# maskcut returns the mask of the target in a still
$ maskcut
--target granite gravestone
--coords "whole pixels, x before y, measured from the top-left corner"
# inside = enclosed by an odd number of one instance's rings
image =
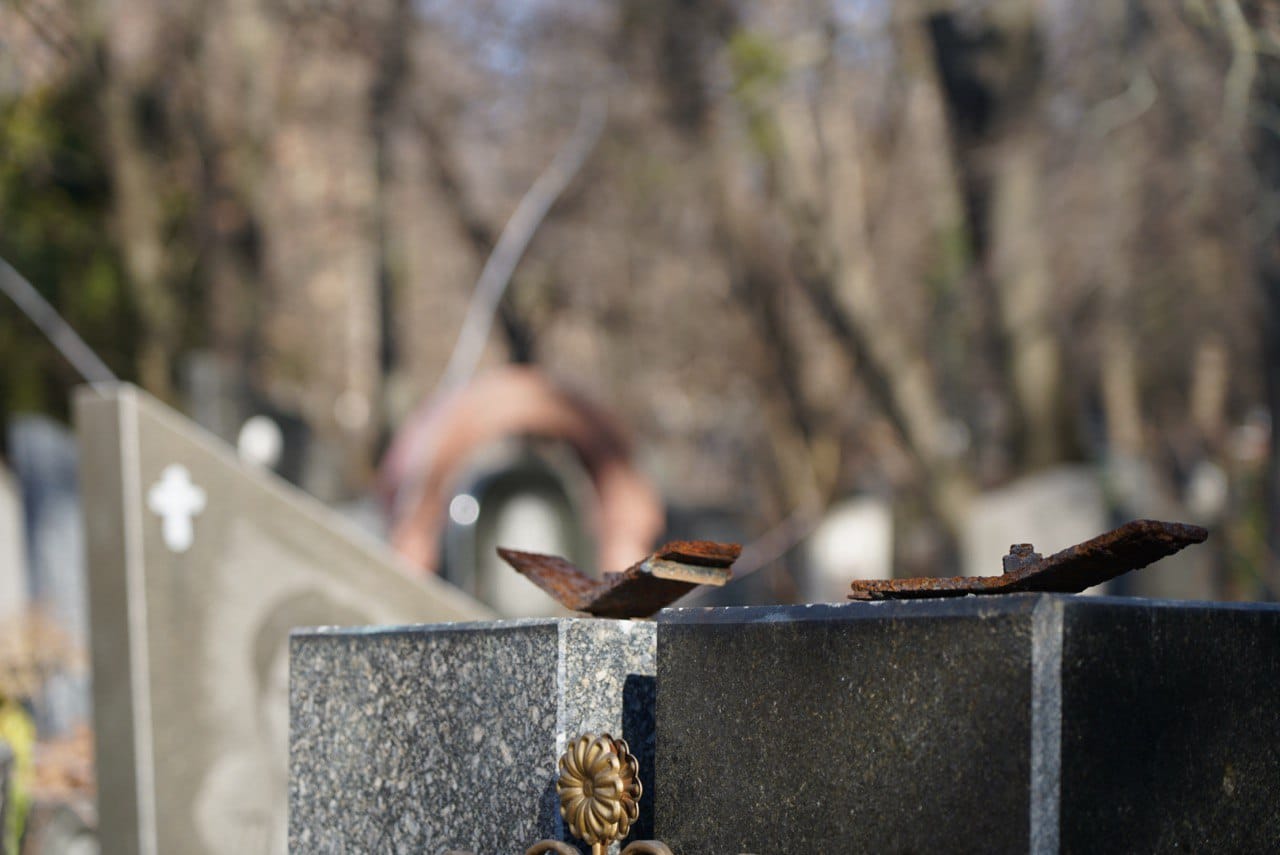
[[[659,618],[655,833],[679,855],[739,852],[1054,852],[1280,851],[1280,654],[1280,606],[1174,603],[1099,597],[1024,595],[817,606],[665,611]]]
[[[590,481],[569,456],[514,441],[504,441],[481,450],[459,479],[461,487],[448,506],[448,520],[442,536],[444,547],[443,575],[494,608],[502,617],[551,617],[568,615],[564,607],[522,575],[515,573],[497,554],[498,546],[565,557],[582,567],[595,563],[579,522],[587,516],[582,491],[590,488]]]
[[[287,635],[293,626],[487,618],[489,611],[440,581],[414,582],[387,551],[269,473],[244,467],[226,446],[138,390],[125,385],[105,394],[84,389],[75,402],[82,453],[82,484],[89,557],[100,834],[105,853],[284,853],[286,844],[287,756]]]
[[[377,629],[298,631],[292,639],[290,702],[290,852],[332,855],[362,852],[436,853],[463,849],[483,855],[512,855],[543,839],[567,840],[555,790],[557,759],[569,741],[586,732],[607,732],[627,740],[638,760],[645,793],[653,794],[653,690],[655,625],[651,622],[564,618]],[[645,797],[632,837],[647,838],[652,830],[652,795]]]

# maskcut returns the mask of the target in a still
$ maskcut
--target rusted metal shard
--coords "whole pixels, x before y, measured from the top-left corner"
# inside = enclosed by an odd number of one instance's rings
[[[1002,576],[934,578],[928,577],[894,580],[854,580],[849,600],[903,599],[1028,592],[1077,593],[1135,569],[1139,569],[1207,538],[1207,530],[1196,525],[1150,520],[1137,520],[1045,558],[1035,555],[1028,544],[1015,545],[1005,560],[1006,571]]]
[[[666,544],[647,558],[620,573],[605,573],[601,580],[589,576],[565,559],[554,556],[498,548],[498,554],[508,563],[569,609],[601,617],[637,618],[650,616],[699,585],[723,586],[732,576],[731,566],[741,552],[740,545],[700,541],[679,541]]]

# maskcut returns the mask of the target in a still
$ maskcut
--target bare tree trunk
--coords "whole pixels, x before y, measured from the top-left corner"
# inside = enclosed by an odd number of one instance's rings
[[[979,25],[949,10],[932,14],[927,23],[951,123],[951,145],[965,199],[972,256],[983,275],[982,289],[995,308],[988,331],[1016,420],[1020,468],[1042,466],[1062,458],[1066,444],[1062,433],[1062,349],[1052,322],[1054,289],[1041,231],[1042,168],[1036,112],[1043,73],[1040,28],[1041,0],[1009,0],[989,5]]]
[[[1220,306],[1225,298],[1227,264],[1223,255],[1226,238],[1213,227],[1217,206],[1210,201],[1218,195],[1209,176],[1204,176],[1197,194],[1202,197],[1200,204],[1205,210],[1196,220],[1199,233],[1195,235],[1192,260],[1195,278],[1194,289],[1201,305],[1209,309],[1196,326],[1190,375],[1190,389],[1188,397],[1189,420],[1207,450],[1220,448],[1226,422],[1227,393],[1229,380],[1229,356],[1225,342]]]
[[[797,286],[790,269],[787,249],[777,240],[778,225],[770,222],[766,207],[756,203],[741,182],[741,168],[731,150],[724,150],[710,167],[719,172],[721,238],[730,264],[732,282],[760,332],[759,338],[765,349],[763,372],[780,394],[767,396],[765,410],[779,481],[777,488],[789,512],[799,512],[814,518],[830,501],[838,480],[838,444],[821,422],[805,396],[800,348],[787,320],[787,299]]]
[[[321,25],[304,22],[292,37],[300,41],[279,92],[277,127],[268,156],[270,164],[263,201],[264,243],[270,287],[269,323],[264,329],[264,382],[273,400],[300,411],[318,434],[320,453],[330,460],[305,487],[330,499],[341,496],[346,484],[361,483],[368,475],[376,433],[376,409],[380,400],[378,263],[380,257],[376,225],[378,180],[368,106],[375,73],[375,60]]]
[[[1264,570],[1265,593],[1271,598],[1280,597],[1280,420],[1276,414],[1280,413],[1280,256],[1280,235],[1270,239],[1267,254],[1274,256],[1260,276],[1265,308],[1263,320],[1266,394],[1270,415],[1270,446],[1267,464],[1266,521],[1267,565]]]
[[[786,145],[779,158],[780,190],[785,199],[791,225],[807,258],[798,276],[814,306],[850,354],[871,395],[900,434],[903,446],[920,464],[934,510],[953,535],[958,532],[972,488],[967,474],[951,459],[945,437],[947,414],[940,401],[925,353],[888,314],[874,267],[867,212],[867,191],[862,170],[865,148],[853,113],[851,92],[830,74],[817,101],[808,111],[785,103],[774,116]],[[819,195],[806,199],[805,190]]]
[[[950,460],[944,434],[947,414],[938,397],[924,350],[905,337],[905,331],[888,317],[879,297],[880,284],[876,281],[868,230],[865,189],[862,171],[863,149],[847,92],[831,87],[819,111],[818,137],[827,157],[824,171],[827,213],[823,225],[824,252],[831,258],[836,300],[853,324],[868,332],[865,336],[872,365],[866,367],[884,376],[895,407],[901,418],[906,441],[924,464],[936,508],[953,533],[958,531],[972,489],[965,474]]]
[[[1044,250],[1039,211],[1042,196],[1038,153],[1035,140],[1025,135],[1012,140],[1000,160],[1001,167],[995,178],[992,205],[992,267],[1005,339],[1008,343],[1009,373],[1023,431],[1023,461],[1031,469],[1048,465],[1062,458],[1061,417],[1061,358],[1059,340],[1053,325],[1053,285]]]
[[[1263,345],[1265,396],[1270,416],[1270,445],[1266,473],[1266,521],[1267,565],[1264,570],[1264,582],[1267,595],[1273,598],[1280,596],[1280,131],[1270,122],[1259,122],[1250,140],[1261,198],[1256,260],[1263,309],[1260,320]],[[1259,80],[1254,93],[1255,99],[1264,104],[1280,103],[1280,60],[1272,53],[1259,58]],[[1280,35],[1280,21],[1269,20],[1271,40]]]
[[[1138,148],[1135,142],[1124,146],[1115,146],[1099,155],[1106,159],[1102,167],[1103,190],[1097,197],[1105,202],[1108,210],[1096,212],[1099,217],[1104,217],[1106,237],[1100,254],[1102,311],[1100,321],[1101,349],[1099,373],[1109,455],[1122,460],[1137,460],[1145,454],[1145,445],[1136,336],[1132,321],[1133,254],[1132,237],[1137,226],[1138,208],[1137,190],[1133,181],[1133,165],[1121,156],[1120,152]]]
[[[429,108],[418,112],[417,126],[426,142],[439,195],[448,201],[448,210],[455,220],[455,229],[466,237],[469,245],[466,249],[477,271],[496,246],[499,229],[480,212],[472,191],[466,183],[459,153],[440,119]],[[523,364],[535,362],[535,333],[528,321],[520,315],[509,298],[499,304],[498,319],[506,339],[507,355],[510,361]]]
[[[109,66],[104,86],[103,110],[114,184],[115,222],[131,289],[143,322],[144,340],[139,348],[139,378],[144,388],[163,399],[173,399],[171,370],[177,347],[178,307],[166,278],[165,250],[161,207],[162,189],[156,185],[154,163],[144,144],[144,134],[136,123],[145,80],[131,68]]]

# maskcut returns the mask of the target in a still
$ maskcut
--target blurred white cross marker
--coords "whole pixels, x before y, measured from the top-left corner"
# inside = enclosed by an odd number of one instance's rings
[[[162,519],[162,535],[167,548],[176,553],[185,553],[191,546],[194,539],[194,517],[204,510],[206,503],[206,492],[191,481],[190,474],[186,467],[180,464],[170,464],[163,471],[160,478],[148,491],[147,502],[148,508]]]

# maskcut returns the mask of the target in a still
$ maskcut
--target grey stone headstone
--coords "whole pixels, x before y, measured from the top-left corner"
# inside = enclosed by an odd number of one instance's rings
[[[107,853],[273,853],[285,851],[287,787],[287,635],[293,626],[488,618],[488,610],[439,580],[414,581],[389,551],[269,473],[243,466],[228,447],[138,390],[123,385],[105,395],[85,389],[76,398],[76,419],[81,443],[84,516],[88,543],[100,838]]]
[[[91,824],[93,814],[77,804],[46,801],[36,805],[28,818],[24,841],[24,849],[44,855],[98,855],[102,851]]]
[[[874,497],[844,499],[832,506],[807,540],[805,568],[800,577],[800,588],[803,599],[810,602],[842,602],[847,599],[850,581],[854,579],[883,579],[893,577],[893,525],[892,510],[888,502]]]
[[[12,750],[6,742],[0,739],[0,855],[9,855],[5,850],[8,844],[9,813],[12,809],[11,799],[12,787],[12,777],[15,760],[15,756]]]
[[[88,643],[88,608],[86,591],[85,548],[77,470],[78,454],[74,434],[63,425],[44,416],[24,415],[13,418],[8,429],[8,445],[15,474],[21,484],[29,602],[62,633],[70,650],[84,652]],[[87,721],[91,710],[88,674],[68,663],[47,675],[33,706],[38,730],[46,736],[60,735]]]
[[[1106,473],[1108,491],[1114,498],[1123,519],[1147,518],[1171,520],[1186,520],[1214,528],[1214,520],[1198,518],[1190,513],[1190,509],[1177,503],[1169,493],[1164,481],[1149,461],[1122,457],[1109,461]],[[1110,584],[1110,592],[1164,599],[1207,600],[1221,595],[1211,550],[1185,550],[1163,560],[1159,574],[1139,573],[1120,577]]]
[[[1032,594],[1011,596],[799,607],[667,611],[659,616],[656,834],[679,855],[748,852],[1057,852],[1280,851],[1280,655],[1280,606],[1196,604]]]
[[[1026,477],[1001,489],[986,492],[973,501],[961,537],[964,574],[981,576],[1000,575],[1002,568],[1001,560],[1012,544],[1032,543],[1038,552],[1046,556],[1101,534],[1110,528],[1101,482],[1091,467],[1063,466]]]
[[[8,469],[0,464],[0,625],[16,618],[26,609],[28,600],[28,588],[22,503],[17,481]]]
[[[647,839],[652,831],[654,623],[564,617],[454,625],[298,632],[291,641],[290,851],[298,853],[410,852],[431,854],[461,849],[483,855],[520,853],[539,839],[567,840],[555,791],[558,757],[570,740],[586,732],[607,732],[627,740],[638,760],[645,793],[633,836]]]

